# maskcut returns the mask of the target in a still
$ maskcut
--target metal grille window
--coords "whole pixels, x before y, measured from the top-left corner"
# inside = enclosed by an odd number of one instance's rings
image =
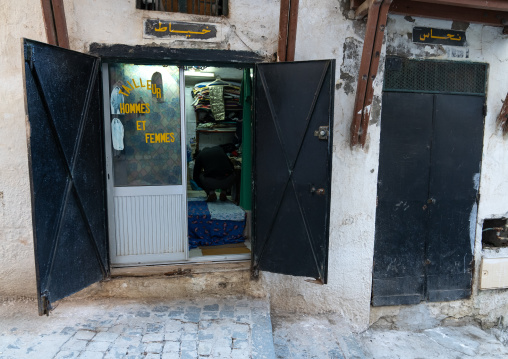
[[[433,93],[466,94],[473,95],[484,95],[486,90],[486,84],[487,64],[470,62],[448,61],[424,60],[414,60],[398,57],[387,57],[386,62],[384,82],[384,91],[410,92]]]
[[[179,12],[199,15],[218,16],[228,16],[228,0],[137,0],[137,9],[172,12]]]

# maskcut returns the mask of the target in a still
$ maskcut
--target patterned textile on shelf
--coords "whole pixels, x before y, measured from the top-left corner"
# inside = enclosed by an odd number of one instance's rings
[[[229,202],[206,203],[205,198],[188,198],[188,227],[189,249],[196,248],[200,246],[210,246],[244,242],[243,232],[245,227],[245,212],[239,207]]]

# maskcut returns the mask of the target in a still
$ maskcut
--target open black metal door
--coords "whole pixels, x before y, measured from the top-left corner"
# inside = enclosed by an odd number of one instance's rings
[[[28,117],[28,150],[32,196],[32,215],[39,309],[39,315],[48,314],[51,309],[51,303],[76,292],[106,277],[109,270],[107,259],[105,194],[103,156],[103,146],[99,74],[100,62],[98,58],[29,40],[24,40],[24,73],[26,85],[26,105]]]
[[[261,270],[290,275],[312,277],[323,283],[327,282],[327,273],[331,169],[334,80],[334,60],[262,64],[256,65],[254,143],[254,202],[253,271],[255,275]]]

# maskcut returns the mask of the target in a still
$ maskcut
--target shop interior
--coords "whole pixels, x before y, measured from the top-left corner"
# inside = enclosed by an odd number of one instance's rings
[[[219,259],[230,260],[250,258],[251,247],[250,243],[251,177],[251,162],[250,83],[253,70],[225,67],[186,66],[185,71],[185,103],[187,164],[188,233],[189,241],[189,259],[194,261]],[[229,170],[220,169],[225,173],[216,173],[219,169],[208,170],[211,162],[226,161],[222,158],[217,158],[226,156],[231,165]],[[222,182],[209,184],[202,176],[213,170],[217,171],[209,176],[218,178]]]

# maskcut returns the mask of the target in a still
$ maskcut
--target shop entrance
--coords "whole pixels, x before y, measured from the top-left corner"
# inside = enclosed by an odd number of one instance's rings
[[[112,265],[177,264],[189,260],[190,239],[187,235],[189,221],[188,202],[192,189],[188,168],[197,149],[205,153],[201,131],[188,152],[184,109],[185,67],[206,57],[212,67],[237,60],[243,69],[255,67],[251,101],[242,110],[253,109],[252,124],[243,125],[252,132],[243,138],[242,145],[252,150],[252,176],[244,174],[245,152],[221,147],[227,145],[237,146],[233,138],[221,143],[211,142],[208,146],[220,149],[234,172],[241,161],[241,180],[252,192],[240,190],[240,194],[231,186],[198,180],[206,202],[242,207],[242,216],[246,216],[247,208],[242,199],[252,198],[252,254],[243,239],[244,253],[221,253],[219,260],[230,259],[229,255],[250,257],[254,276],[261,270],[314,278],[326,284],[327,273],[333,120],[334,62],[329,60],[303,62],[255,64],[256,56],[232,51],[174,49],[171,53],[178,66],[166,65],[165,48],[158,52],[150,48],[149,59],[139,47],[125,50],[124,58],[140,51],[137,65],[125,65],[126,61],[110,60],[111,73],[100,57],[87,55],[25,39],[24,73],[26,88],[27,125],[39,313],[48,314],[52,303],[107,277]],[[224,110],[211,110],[214,121],[201,121],[196,115],[197,104],[193,107],[196,129],[188,133],[197,136],[200,125],[215,121],[213,130],[222,135],[235,135],[229,127],[240,121],[225,103],[239,95],[234,91],[223,91],[233,81],[215,76],[212,81],[226,81],[217,92],[224,101]],[[200,169],[198,154],[194,166],[207,178],[206,168]],[[218,258],[202,253],[194,258]],[[242,70],[242,76],[250,79],[252,74]],[[225,127],[216,126],[223,121],[231,122]],[[196,246],[206,248],[206,242]],[[243,113],[244,120],[252,117]],[[227,221],[232,218],[214,219]]]

